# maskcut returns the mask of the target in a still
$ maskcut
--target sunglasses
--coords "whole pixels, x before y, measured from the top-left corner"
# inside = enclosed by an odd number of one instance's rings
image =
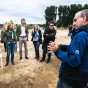
[[[53,25],[48,25],[51,26],[55,26]]]

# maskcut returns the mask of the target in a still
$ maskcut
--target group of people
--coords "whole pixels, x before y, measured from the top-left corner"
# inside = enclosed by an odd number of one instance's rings
[[[19,54],[20,58],[19,58],[21,61],[22,57],[22,46],[24,42],[25,52],[25,58],[28,59],[28,54],[27,45],[28,33],[28,29],[26,27],[26,20],[25,19],[21,19],[21,26],[17,27],[15,27],[17,26],[12,23],[14,22],[9,22],[7,26],[7,27],[6,29],[4,25],[1,31],[1,42],[4,43],[5,51],[7,53],[6,60],[6,65],[4,66],[8,66],[9,64],[10,54],[11,56],[11,61],[12,65],[16,64],[14,62],[14,50],[17,50],[17,42],[19,39]]]
[[[8,66],[9,65],[10,53],[11,55],[11,61],[12,65],[16,64],[14,62],[14,50],[18,51],[17,50],[17,42],[19,42],[19,60],[23,59],[22,58],[22,52],[23,54],[22,49],[24,43],[25,54],[25,58],[27,59],[29,58],[28,55],[27,43],[29,34],[28,28],[26,24],[26,20],[24,18],[22,19],[21,20],[21,25],[18,26],[14,26],[13,22],[9,22],[7,28],[5,28],[5,26],[2,28],[1,33],[1,42],[4,43],[5,52],[7,53],[6,59],[6,63],[5,66]],[[39,60],[40,56],[39,52],[39,48],[40,44],[42,44],[43,54],[42,60],[39,62],[41,62],[45,61],[47,50],[47,48],[49,41],[55,41],[55,39],[56,31],[54,27],[54,23],[50,22],[48,25],[48,26],[47,30],[46,28],[43,35],[44,39],[42,41],[42,31],[39,29],[38,24],[34,24],[33,27],[33,29],[31,35],[32,36],[31,40],[33,43],[35,51],[35,59]],[[52,53],[48,53],[48,57],[47,62],[48,63],[50,62],[51,54]]]
[[[83,10],[76,13],[73,20],[73,26],[75,25],[77,31],[76,31],[74,36],[73,36],[71,41],[69,45],[65,45],[59,44],[56,42],[55,41],[56,29],[55,31],[54,25],[51,21],[48,26],[44,32],[43,37],[44,38],[42,41],[42,33],[38,26],[39,25],[34,25],[33,28],[32,34],[31,34],[34,47],[35,51],[35,59],[39,60],[39,48],[40,44],[42,44],[43,54],[42,60],[39,62],[41,62],[45,61],[46,55],[46,53],[48,53],[48,57],[47,62],[48,63],[50,62],[51,54],[51,52],[55,52],[54,53],[58,59],[62,61],[59,73],[59,80],[57,84],[57,88],[88,88],[88,9],[84,10]],[[5,35],[6,37],[6,50],[7,54],[6,61],[6,67],[9,63],[9,58],[11,53],[11,61],[14,66],[14,42],[18,41],[17,40],[18,38],[19,42],[19,51],[20,61],[22,58],[22,46],[24,42],[25,52],[25,58],[28,59],[28,51],[27,46],[28,34],[28,30],[26,25],[26,21],[25,19],[21,19],[21,27],[20,25],[17,29],[17,39],[15,35],[14,34],[13,28],[12,24],[9,24],[7,29],[4,33],[2,37],[3,40]]]

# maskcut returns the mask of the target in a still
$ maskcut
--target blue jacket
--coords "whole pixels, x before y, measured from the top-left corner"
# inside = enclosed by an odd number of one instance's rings
[[[42,43],[42,33],[40,29],[38,29],[39,36],[38,43],[39,41],[41,45]],[[36,33],[35,31],[32,31],[32,35],[31,33],[32,38],[31,41],[33,41],[33,39]]]
[[[69,45],[67,49],[67,51],[63,51],[63,50],[59,48],[55,53],[55,54],[59,60],[60,59],[62,61],[59,74],[60,79],[61,79],[73,85],[77,85],[77,81],[76,83],[77,79],[80,86],[80,83],[85,81],[85,78],[88,83],[88,25],[84,25],[86,26],[81,27],[78,32],[74,37],[70,44]],[[81,81],[81,82],[78,81],[82,80]],[[85,51],[86,48],[86,53]],[[74,80],[75,82],[72,81]]]

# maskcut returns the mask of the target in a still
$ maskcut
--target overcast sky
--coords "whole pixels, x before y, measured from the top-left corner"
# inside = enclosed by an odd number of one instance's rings
[[[20,19],[23,18],[25,18],[28,24],[32,23],[33,24],[41,23],[45,23],[44,12],[48,5],[49,6],[54,5],[59,7],[59,5],[64,5],[77,4],[81,4],[85,5],[83,4],[88,4],[88,0],[0,0],[0,23],[5,23],[7,20],[7,22],[11,20],[13,20],[14,23],[20,23]]]

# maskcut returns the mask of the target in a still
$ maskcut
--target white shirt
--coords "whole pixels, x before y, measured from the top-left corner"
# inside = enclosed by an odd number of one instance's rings
[[[20,36],[26,36],[25,30],[26,30],[24,26],[21,26],[21,32]]]

